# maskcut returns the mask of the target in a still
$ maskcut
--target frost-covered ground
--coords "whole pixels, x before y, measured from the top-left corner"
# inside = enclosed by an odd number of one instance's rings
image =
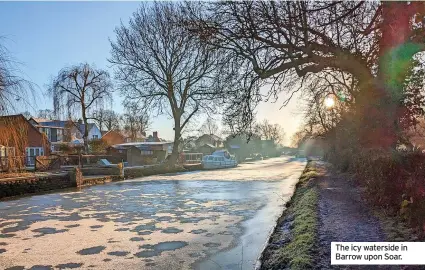
[[[233,169],[184,173],[171,175],[154,176],[86,188],[79,191],[56,193],[27,197],[9,201],[0,202],[0,269],[31,269],[95,268],[100,269],[186,269],[190,268],[209,269],[242,269],[252,268],[276,219],[281,213],[284,203],[289,199],[295,184],[305,165],[305,161],[300,159],[278,158],[241,165]]]

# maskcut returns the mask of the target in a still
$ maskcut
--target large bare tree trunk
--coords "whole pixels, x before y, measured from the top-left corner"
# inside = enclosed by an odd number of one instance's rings
[[[181,134],[180,119],[180,115],[178,118],[177,116],[175,120],[174,135],[174,140],[172,153],[169,160],[169,164],[170,166],[174,166],[177,162],[179,155],[179,145]]]
[[[399,133],[398,120],[401,109],[401,105],[400,101],[403,95],[403,83],[407,74],[408,65],[413,57],[413,53],[407,57],[402,51],[407,42],[410,34],[409,19],[411,18],[408,6],[406,2],[383,2],[383,14],[382,35],[379,46],[380,54],[378,76],[372,81],[366,81],[361,87],[361,93],[357,102],[360,123],[359,127],[360,142],[364,147],[369,148],[394,149],[398,143]]]
[[[84,143],[84,150],[87,155],[89,151],[88,140],[88,132],[89,132],[88,128],[88,124],[87,120],[86,111],[83,106],[82,113],[82,115],[84,127],[83,139]],[[84,104],[81,105],[84,106]]]

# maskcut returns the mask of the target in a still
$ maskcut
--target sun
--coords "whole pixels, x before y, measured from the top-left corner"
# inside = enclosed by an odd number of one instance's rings
[[[331,97],[326,97],[324,101],[324,103],[327,108],[331,108],[334,107],[335,103],[335,100]]]

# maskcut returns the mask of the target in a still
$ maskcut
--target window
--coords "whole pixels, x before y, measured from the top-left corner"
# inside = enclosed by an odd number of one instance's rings
[[[15,148],[13,147],[0,146],[0,157],[4,157],[15,156]]]
[[[214,157],[213,156],[209,156],[208,159],[209,161],[213,161],[214,159]]]
[[[92,135],[92,139],[99,139],[98,135]]]
[[[59,129],[57,131],[57,140],[58,142],[62,142],[63,141],[63,137],[64,131],[65,130]]]
[[[27,164],[28,166],[32,166],[35,165],[35,158],[36,156],[40,156],[44,155],[44,149],[41,147],[27,147],[26,150],[26,154]]]

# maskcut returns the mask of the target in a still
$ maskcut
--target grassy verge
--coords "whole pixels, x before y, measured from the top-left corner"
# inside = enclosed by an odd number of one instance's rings
[[[275,231],[271,237],[269,244],[263,254],[262,269],[283,269],[287,268],[294,269],[313,269],[316,250],[317,230],[318,218],[317,213],[318,191],[314,181],[319,175],[316,169],[315,162],[309,162],[300,178],[293,196],[287,204],[287,208],[282,216],[279,220]]]

